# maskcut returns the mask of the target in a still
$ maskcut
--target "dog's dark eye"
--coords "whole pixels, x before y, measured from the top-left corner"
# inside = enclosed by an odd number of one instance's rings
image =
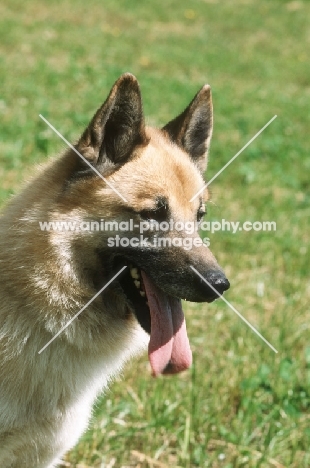
[[[198,223],[201,222],[202,219],[206,213],[206,211],[204,207],[205,206],[201,206],[198,211],[197,214],[197,219]]]
[[[159,223],[165,221],[167,221],[169,216],[169,207],[167,199],[165,197],[159,196],[155,201],[155,207],[150,209],[147,209],[140,211],[140,215],[142,219],[149,221],[153,220]]]
[[[166,221],[168,217],[168,210],[166,205],[163,205],[155,209],[147,210],[143,210],[140,212],[140,216],[147,221],[154,220],[158,222]]]

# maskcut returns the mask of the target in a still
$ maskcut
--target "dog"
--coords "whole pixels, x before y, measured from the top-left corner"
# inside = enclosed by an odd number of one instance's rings
[[[0,220],[0,468],[53,468],[64,453],[74,446],[87,427],[93,404],[99,394],[130,358],[147,348],[153,376],[176,373],[189,368],[192,358],[180,299],[196,302],[211,302],[229,288],[229,282],[207,246],[201,243],[197,225],[205,213],[205,202],[209,196],[207,191],[191,200],[204,186],[203,174],[205,170],[212,132],[213,112],[210,86],[205,84],[185,110],[161,129],[145,126],[139,83],[133,75],[126,73],[117,80],[104,104],[100,107],[76,144],[55,160],[48,162],[25,188],[6,205]],[[107,221],[119,230],[83,229],[42,229],[42,223],[74,223],[80,226],[94,222],[101,224]],[[172,219],[176,222],[195,222],[195,230],[189,235],[170,225]],[[176,242],[162,246],[156,244],[159,238]],[[191,238],[192,248],[184,248],[184,238]],[[145,236],[141,239],[141,222]],[[165,229],[157,229],[164,222]]]

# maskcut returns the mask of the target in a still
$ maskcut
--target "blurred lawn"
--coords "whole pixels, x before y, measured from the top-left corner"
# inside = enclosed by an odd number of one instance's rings
[[[231,280],[231,288],[226,297],[280,352],[276,355],[221,301],[211,305],[186,304],[187,322],[195,363],[191,371],[172,378],[151,379],[146,356],[132,363],[98,403],[92,425],[77,447],[66,458],[67,467],[216,467],[290,467],[310,467],[310,355],[308,309],[310,292],[309,275],[309,171],[310,85],[309,81],[310,1],[196,0],[189,2],[170,0],[161,3],[154,0],[55,1],[50,2],[2,0],[0,7],[0,79],[1,83],[0,202],[4,202],[32,172],[33,165],[63,150],[64,144],[38,117],[40,112],[68,139],[74,141],[105,98],[112,84],[122,72],[129,71],[137,76],[141,84],[148,123],[161,125],[181,111],[205,82],[211,84],[214,99],[215,125],[208,175],[210,179],[274,114],[279,116],[212,184],[213,200],[209,208],[209,220],[252,221],[274,220],[277,224],[277,232],[222,232],[211,235],[211,247]]]

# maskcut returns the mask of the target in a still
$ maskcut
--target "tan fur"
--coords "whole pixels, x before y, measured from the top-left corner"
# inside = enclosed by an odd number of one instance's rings
[[[115,157],[115,169],[108,168],[106,177],[127,198],[127,204],[97,176],[82,178],[76,182],[68,182],[79,166],[79,158],[70,149],[57,160],[51,162],[6,207],[0,219],[0,468],[50,468],[56,466],[58,458],[74,445],[87,426],[93,404],[97,396],[122,367],[129,358],[146,348],[147,336],[138,323],[129,305],[117,289],[109,288],[100,296],[39,355],[38,351],[98,292],[88,272],[93,271],[101,287],[106,283],[105,270],[98,260],[97,249],[104,248],[108,233],[88,232],[48,232],[39,230],[39,221],[106,219],[122,221],[134,217],[138,222],[140,210],[151,209],[157,196],[168,198],[174,220],[194,220],[200,203],[198,198],[193,202],[188,201],[204,184],[199,168],[180,145],[173,142],[167,132],[148,128],[144,129],[140,122],[137,135],[143,134],[143,140],[134,145],[124,163],[119,163]],[[114,87],[106,105],[112,107],[122,85],[131,98],[137,83],[129,74]],[[88,129],[76,147],[93,162],[98,152],[96,145],[91,146]],[[210,251],[206,248],[193,253],[193,258],[201,258],[211,268],[217,268],[216,262]],[[176,261],[172,253],[171,262]],[[98,129],[98,123],[92,127]]]

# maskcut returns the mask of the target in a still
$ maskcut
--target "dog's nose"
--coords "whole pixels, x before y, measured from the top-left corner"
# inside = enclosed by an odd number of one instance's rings
[[[217,299],[230,287],[230,283],[224,274],[221,270],[212,270],[214,271],[209,271],[204,275],[205,281],[200,278],[200,290],[204,297],[203,301],[211,302]]]
[[[229,281],[228,280],[225,275],[221,272],[211,272],[206,278],[209,284],[221,295],[225,291],[229,289],[230,285]]]

